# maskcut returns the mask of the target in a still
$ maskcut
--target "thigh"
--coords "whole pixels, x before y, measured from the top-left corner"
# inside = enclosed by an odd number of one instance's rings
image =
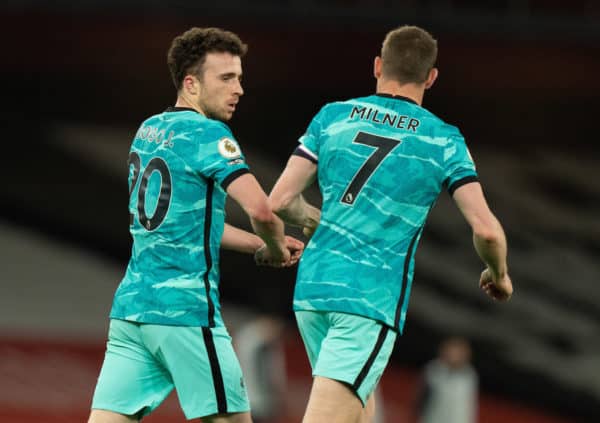
[[[168,330],[168,334],[161,337],[160,356],[172,377],[182,409],[188,419],[210,416],[214,419],[218,416],[226,417],[230,413],[244,413],[250,410],[247,394],[240,365],[233,349],[231,339],[225,327],[208,328],[204,327],[158,327],[160,331]],[[244,421],[243,416],[233,417],[233,421]]]
[[[147,349],[140,333],[140,326],[136,323],[119,320],[111,320],[106,353],[92,402],[92,409],[99,410],[105,410],[124,415],[141,417],[148,414],[160,405],[173,388],[170,377],[164,368]]]
[[[324,422],[333,423],[361,423],[364,412],[360,401],[345,385],[338,381],[328,378],[319,376],[315,376],[305,414],[303,419],[303,423],[320,423]]]
[[[138,423],[139,421],[137,417],[133,416],[127,416],[110,411],[94,409],[92,410],[89,418],[88,423]]]
[[[326,335],[322,340],[318,354],[313,365],[313,376],[320,376],[342,382],[357,396],[364,406],[374,390],[388,363],[396,337],[396,332],[379,322],[365,317],[344,313],[328,312],[327,316],[329,327]]]

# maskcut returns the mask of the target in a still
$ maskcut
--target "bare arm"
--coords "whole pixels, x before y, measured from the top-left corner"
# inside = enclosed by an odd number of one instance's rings
[[[224,231],[221,242],[221,248],[244,253],[253,254],[265,244],[261,238],[254,234],[233,226],[229,224],[225,223]]]
[[[269,250],[274,261],[288,262],[290,258],[290,253],[286,247],[285,243],[284,226],[283,222],[273,213],[269,207],[266,195],[252,174],[248,173],[239,177],[229,184],[227,191],[230,196],[239,204],[249,217],[254,231],[264,242]],[[226,240],[231,246],[231,240],[230,235],[240,235],[239,232],[232,231],[230,227],[228,231],[228,239]]]
[[[273,262],[269,259],[269,256],[265,257],[268,253],[265,251],[266,245],[260,237],[252,233],[225,223],[224,231],[221,241],[221,248],[242,253],[254,254],[256,263],[278,267],[281,263]],[[304,249],[304,243],[293,237],[285,235],[285,245],[291,255],[290,261],[284,264],[292,266],[297,263]]]
[[[503,300],[508,300],[512,294],[513,290],[512,283],[508,275],[507,262],[507,243],[503,229],[500,223],[490,210],[479,183],[468,183],[458,188],[454,193],[453,197],[459,209],[473,230],[473,241],[475,249],[481,259],[488,266],[481,275],[480,284],[481,288],[489,295],[496,299]]]
[[[306,202],[302,194],[305,189],[312,184],[316,176],[317,168],[316,164],[304,158],[297,156],[292,156],[289,160],[286,167],[271,192],[269,199],[272,210],[282,219],[289,224],[295,226],[303,227],[305,235],[310,236],[316,228],[320,219],[320,210]]]

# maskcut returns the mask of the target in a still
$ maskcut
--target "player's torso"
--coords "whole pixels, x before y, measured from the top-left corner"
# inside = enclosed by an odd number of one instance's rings
[[[314,285],[303,284],[296,290],[297,297],[312,298],[314,307],[325,309],[343,309],[360,314],[370,314],[366,310],[379,310],[377,318],[388,323],[398,320],[395,314],[404,275],[413,271],[410,267],[419,237],[429,211],[441,191],[444,174],[443,164],[446,141],[440,128],[443,123],[429,112],[410,101],[385,97],[372,96],[344,102],[330,104],[321,117],[321,129],[318,146],[318,179],[323,201],[321,221],[303,256],[299,271],[298,281],[319,283]],[[342,292],[345,298],[343,306],[333,304]]]
[[[323,220],[332,226],[331,238],[327,240],[344,249],[353,249],[352,235],[358,237],[366,244],[379,249],[376,255],[385,258],[389,249],[399,252],[403,251],[414,235],[422,226],[429,210],[440,192],[444,177],[443,158],[446,141],[438,136],[440,121],[424,109],[406,100],[375,96],[332,105],[323,126],[323,133],[318,152],[318,179],[323,198]],[[339,232],[348,231],[347,236]]]
[[[198,256],[203,250],[204,231],[208,229],[215,230],[222,229],[223,209],[225,194],[223,190],[201,175],[194,165],[194,156],[203,154],[203,145],[196,133],[201,130],[201,124],[188,120],[179,113],[163,113],[144,122],[138,131],[132,145],[129,157],[130,175],[129,179],[130,195],[129,205],[130,221],[130,231],[134,241],[134,247],[143,250],[155,248],[167,248],[161,262],[148,261],[147,267],[158,268],[162,266],[166,269],[181,273],[201,271],[202,260],[198,260]],[[209,206],[212,220],[210,228],[205,228],[205,215]],[[133,257],[139,261],[145,261],[143,256]],[[213,240],[213,244],[218,246],[219,240]]]
[[[189,112],[164,113],[151,117],[140,126],[132,143],[129,156],[129,198],[130,232],[133,239],[132,253],[126,274],[116,294],[112,316],[151,323],[200,325],[206,323],[204,317],[209,301],[207,294],[211,289],[216,290],[218,282],[218,260],[219,244],[223,230],[225,193],[219,185],[201,175],[195,164],[197,156],[203,156],[202,130],[202,119]]]

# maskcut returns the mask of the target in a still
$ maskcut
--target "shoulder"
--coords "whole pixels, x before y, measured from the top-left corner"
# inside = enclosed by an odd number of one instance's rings
[[[439,360],[435,359],[426,364],[423,372],[425,380],[431,381],[437,378],[441,374],[445,372],[445,367]]]
[[[444,368],[445,366],[441,363],[439,359],[434,359],[430,361],[424,366],[425,371],[428,372],[436,372]]]
[[[441,135],[449,140],[449,143],[464,143],[465,141],[463,136],[458,127],[445,123],[440,126],[440,131]]]
[[[208,141],[215,140],[222,138],[229,138],[233,139],[234,137],[232,132],[228,125],[223,122],[217,120],[205,118],[205,126],[204,131],[209,139]]]
[[[478,375],[476,369],[470,364],[469,364],[465,366],[465,371],[468,376],[469,377],[474,379],[475,380],[479,379],[478,378]]]
[[[223,132],[232,135],[232,131],[231,130],[227,124],[221,121],[213,119],[202,117],[205,122],[206,127],[211,130],[216,131]]]
[[[432,135],[436,138],[445,140],[445,143],[449,144],[460,143],[464,143],[464,138],[459,128],[456,126],[446,122],[435,114],[428,110],[422,107],[419,107],[422,112],[421,119],[426,122],[431,129]]]
[[[360,98],[354,98],[326,103],[320,109],[315,116],[314,119],[322,122],[337,119],[340,115],[348,113],[354,108],[366,107],[370,104],[367,101],[368,97],[362,97]]]
[[[185,123],[192,127],[205,130],[212,131],[217,131],[226,132],[231,134],[231,130],[225,123],[218,120],[212,119],[198,113],[186,112],[188,113],[181,113],[180,120]]]
[[[448,123],[434,113],[422,106],[414,105],[418,109],[422,119],[427,120],[431,124],[438,128],[439,131],[446,133],[450,135],[454,133],[460,133],[458,127]]]
[[[197,137],[199,141],[208,143],[218,141],[222,138],[227,138],[234,139],[231,129],[224,123],[217,120],[207,118],[204,116],[199,114],[193,115],[189,114],[183,123],[185,125],[185,129]]]

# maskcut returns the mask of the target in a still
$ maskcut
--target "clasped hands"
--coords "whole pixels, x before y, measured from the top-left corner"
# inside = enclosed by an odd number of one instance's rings
[[[285,235],[285,249],[280,253],[276,251],[272,251],[266,244],[256,250],[254,254],[254,258],[257,265],[262,266],[269,266],[278,268],[285,267],[289,267],[295,265],[299,260],[304,248],[304,243],[296,238]]]

